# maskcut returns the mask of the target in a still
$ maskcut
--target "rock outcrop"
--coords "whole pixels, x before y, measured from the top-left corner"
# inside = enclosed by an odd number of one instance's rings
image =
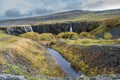
[[[28,32],[33,32],[31,25],[12,25],[14,26],[4,27],[0,27],[0,30],[2,30],[6,32],[7,34],[16,35],[22,34]]]
[[[45,32],[50,33],[57,34],[61,32],[66,32],[70,31],[70,27],[72,27],[73,32],[75,32],[79,33],[84,31],[88,32],[98,27],[99,25],[99,23],[97,22],[68,22],[64,23],[61,23],[47,24],[33,25],[33,27],[32,25],[33,31],[40,33],[47,33]]]
[[[119,25],[115,27],[107,31],[107,32],[111,33],[112,37],[112,39],[115,39],[120,38],[120,25]],[[97,36],[99,37],[103,37],[105,33],[105,32],[99,35]]]
[[[73,29],[73,32],[75,32],[79,33],[84,31],[88,32],[98,27],[99,25],[99,23],[97,22],[67,22],[63,23],[59,23],[47,24],[33,25],[32,26],[28,25],[18,25],[9,27],[9,26],[4,27],[0,27],[0,30],[4,30],[6,33],[14,35],[18,35],[26,32],[32,31],[40,33],[50,33],[57,34],[61,32],[65,32],[70,31],[70,27],[74,28]]]

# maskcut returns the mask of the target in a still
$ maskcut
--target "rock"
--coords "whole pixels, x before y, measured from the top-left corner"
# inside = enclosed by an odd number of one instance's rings
[[[7,74],[0,74],[0,80],[27,80],[22,76],[13,75]]]
[[[120,80],[120,77],[116,76],[104,75],[100,75],[96,76],[90,79],[91,80]]]
[[[9,27],[10,26],[2,28],[1,26],[0,30],[2,30],[9,34],[13,35],[17,35],[32,31],[40,33],[49,33],[58,34],[62,32],[65,32],[70,31],[70,25],[73,29],[73,32],[75,32],[79,33],[83,31],[87,31],[88,32],[98,27],[99,25],[99,23],[97,22],[89,22],[83,21],[85,22],[69,22],[59,23],[47,24],[33,25],[32,26],[28,25],[16,25]]]
[[[99,23],[97,22],[89,22],[83,21],[85,22],[69,22],[61,23],[47,24],[34,25],[32,26],[33,30],[34,31],[40,33],[45,33],[45,32],[49,33],[58,34],[62,32],[66,32],[70,31],[70,27],[72,27],[73,31],[74,32],[81,33],[79,32],[86,31],[88,32],[98,27],[99,25]]]

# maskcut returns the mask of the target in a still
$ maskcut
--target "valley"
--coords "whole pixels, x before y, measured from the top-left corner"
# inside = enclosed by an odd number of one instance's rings
[[[25,79],[26,80],[80,80],[114,80],[114,78],[119,78],[120,68],[120,14],[119,16],[120,10],[118,9],[114,10],[96,11],[90,11],[78,10],[59,13],[43,16],[17,19],[7,20],[1,20],[0,23],[0,74],[11,74],[6,76],[15,75],[21,76],[21,80]]]

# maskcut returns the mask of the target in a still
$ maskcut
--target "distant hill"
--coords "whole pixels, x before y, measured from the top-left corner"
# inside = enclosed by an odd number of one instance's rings
[[[99,21],[97,20],[102,20],[112,18],[116,18],[120,17],[120,9],[115,9],[111,10],[97,11],[80,10],[76,10],[64,12],[52,14],[44,16],[38,16],[25,18],[17,19],[0,20],[0,25],[4,25],[19,24],[35,24],[41,22],[54,22],[69,21],[84,20],[91,21],[95,20]]]

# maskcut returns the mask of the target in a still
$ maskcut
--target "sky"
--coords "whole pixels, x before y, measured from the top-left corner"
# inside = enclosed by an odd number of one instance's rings
[[[120,9],[120,0],[0,0],[0,19],[18,18],[26,17],[35,16],[39,16],[46,15],[54,13],[62,12],[62,11],[79,10],[90,10],[95,11],[99,10],[116,9]]]

